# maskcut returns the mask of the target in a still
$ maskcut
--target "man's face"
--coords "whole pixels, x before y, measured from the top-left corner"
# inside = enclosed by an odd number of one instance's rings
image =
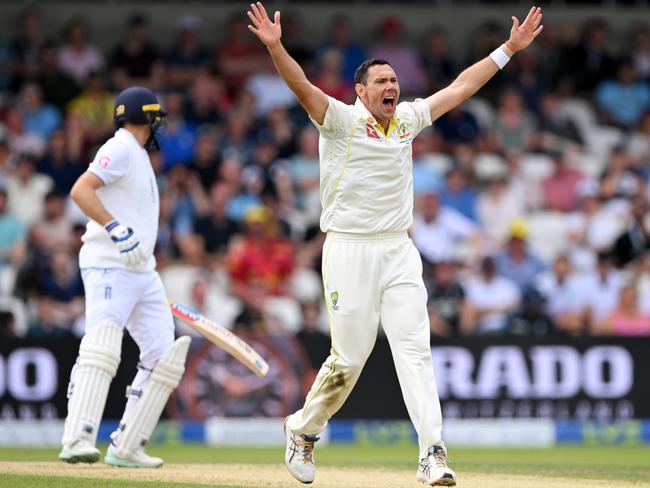
[[[389,65],[372,65],[367,72],[367,80],[365,85],[357,83],[355,87],[357,94],[366,107],[377,120],[381,123],[385,123],[391,120],[395,113],[400,93],[400,89],[395,72]]]

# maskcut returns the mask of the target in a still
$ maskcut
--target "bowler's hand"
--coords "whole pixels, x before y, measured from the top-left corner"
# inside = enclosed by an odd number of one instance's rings
[[[119,249],[122,261],[125,266],[133,268],[137,267],[145,261],[146,257],[141,244],[130,228],[126,228],[116,220],[112,220],[104,226],[115,245]]]
[[[274,22],[271,22],[264,7],[260,1],[255,3],[251,4],[251,9],[247,13],[253,25],[248,25],[248,29],[256,35],[267,48],[270,48],[278,44],[279,44],[281,36],[280,11],[276,11],[274,15]]]
[[[514,16],[512,17],[513,23],[509,39],[505,44],[513,53],[526,48],[543,29],[543,25],[541,25],[542,16],[541,7],[532,7],[523,23],[520,26],[518,19]]]

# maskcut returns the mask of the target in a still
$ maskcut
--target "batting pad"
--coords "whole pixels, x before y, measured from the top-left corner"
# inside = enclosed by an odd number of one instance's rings
[[[171,393],[178,385],[185,370],[185,361],[191,340],[189,336],[182,336],[175,341],[155,366],[147,383],[143,390],[142,395],[123,424],[122,431],[116,441],[116,455],[123,458],[137,448],[145,445],[154,429]]]
[[[99,425],[104,408],[111,380],[115,376],[120,360],[121,347],[123,334],[122,328],[113,322],[105,322],[88,329],[81,342],[69,400],[68,411],[64,426],[62,444],[67,447],[73,447],[79,440],[86,440],[95,445]]]

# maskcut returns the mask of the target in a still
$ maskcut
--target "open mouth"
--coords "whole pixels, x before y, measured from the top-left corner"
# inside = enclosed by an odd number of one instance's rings
[[[394,96],[388,96],[383,99],[382,102],[383,107],[387,109],[390,109],[394,107],[396,101]]]

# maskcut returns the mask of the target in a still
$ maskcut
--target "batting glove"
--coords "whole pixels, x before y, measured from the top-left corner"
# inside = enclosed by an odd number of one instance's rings
[[[112,220],[104,226],[112,240],[120,251],[122,262],[125,266],[133,268],[137,267],[145,261],[146,257],[143,248],[138,239],[134,234],[131,228],[127,228],[122,225],[116,220]]]

